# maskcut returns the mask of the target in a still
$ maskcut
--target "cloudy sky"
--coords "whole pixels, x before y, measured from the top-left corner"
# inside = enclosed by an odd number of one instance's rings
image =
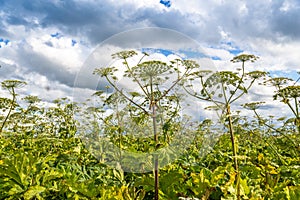
[[[23,94],[37,95],[46,100],[52,100],[59,97],[72,96],[74,83],[78,74],[90,56],[100,46],[116,34],[126,31],[150,27],[156,27],[176,31],[193,40],[207,53],[218,70],[230,69],[237,66],[228,62],[231,58],[240,53],[251,53],[260,57],[259,61],[249,66],[248,70],[266,70],[273,76],[287,76],[296,79],[300,66],[300,0],[212,0],[208,1],[200,0],[77,0],[0,0],[0,66],[0,81],[7,79],[19,79],[27,82],[28,86],[20,90]],[[254,89],[258,95],[249,100],[263,100],[264,95],[273,95],[268,89]],[[149,35],[142,39],[153,39],[166,37],[161,35]],[[114,41],[114,49],[122,45],[122,41]]]

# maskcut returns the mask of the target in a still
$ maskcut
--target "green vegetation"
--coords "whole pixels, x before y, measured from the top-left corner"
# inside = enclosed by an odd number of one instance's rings
[[[0,199],[127,199],[182,199],[186,198],[209,199],[277,199],[300,200],[300,87],[297,81],[283,77],[271,78],[266,72],[256,71],[248,72],[245,65],[247,61],[254,61],[258,58],[253,55],[241,55],[233,58],[232,62],[239,62],[242,66],[241,70],[213,72],[201,70],[197,63],[191,60],[175,60],[169,65],[160,61],[142,61],[149,55],[145,54],[135,66],[130,66],[128,59],[138,55],[133,51],[124,51],[113,55],[113,59],[120,59],[126,69],[124,73],[127,79],[138,86],[136,91],[127,91],[118,82],[117,69],[111,66],[94,70],[95,74],[101,76],[108,82],[103,91],[97,91],[93,96],[100,102],[98,106],[81,105],[66,98],[54,100],[52,106],[45,107],[39,97],[33,96],[19,97],[17,88],[26,87],[26,83],[16,80],[6,80],[1,83],[2,88],[6,90],[8,98],[0,96]],[[273,101],[280,102],[290,110],[291,116],[262,116],[259,109],[265,102],[243,102],[241,107],[254,115],[239,116],[240,110],[233,110],[237,102],[241,102],[245,96],[253,95],[250,91],[253,84],[260,84],[274,89]],[[205,119],[194,122],[190,117],[182,114],[185,98],[194,98],[196,102],[211,102],[210,109],[218,113],[219,119],[225,128],[217,128],[212,120]],[[145,153],[150,152],[149,159],[134,169],[126,168],[126,152]],[[165,156],[157,153],[174,143],[182,147],[186,145],[184,137],[192,141],[172,163],[158,167],[163,162],[173,156],[174,152],[167,152]],[[208,154],[202,155],[200,151],[207,139],[221,133],[220,138]],[[96,152],[89,149],[84,140],[89,137],[93,138],[98,148]],[[105,152],[105,145],[113,143],[121,151]],[[74,111],[83,115],[87,121],[77,121],[73,115]],[[104,114],[108,109],[113,110],[113,114]],[[107,163],[115,163],[114,168]],[[89,122],[89,126],[81,125]]]

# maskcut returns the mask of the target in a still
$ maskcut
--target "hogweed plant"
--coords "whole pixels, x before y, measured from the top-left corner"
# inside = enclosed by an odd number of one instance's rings
[[[172,136],[181,129],[179,123],[182,123],[182,116],[180,113],[182,108],[181,103],[184,99],[184,95],[180,91],[181,86],[185,79],[190,76],[192,72],[200,66],[195,61],[177,59],[168,63],[159,60],[145,59],[149,56],[147,53],[139,54],[135,51],[122,51],[112,55],[113,59],[122,60],[122,65],[117,67],[113,66],[95,69],[94,73],[104,78],[107,82],[109,87],[115,90],[108,95],[107,92],[96,92],[102,96],[106,96],[105,103],[112,106],[115,110],[114,114],[116,123],[116,131],[119,138],[119,147],[122,148],[122,143],[121,139],[126,141],[126,137],[130,137],[130,132],[136,132],[133,134],[149,135],[152,131],[153,140],[143,139],[137,147],[142,145],[145,151],[150,150],[145,148],[145,143],[153,144],[152,152],[155,152],[163,146],[169,144]],[[158,155],[154,153],[154,198],[159,199],[159,162]],[[118,75],[123,68],[124,72],[123,79],[124,82],[120,81]],[[132,64],[135,60],[137,63]]]
[[[189,78],[195,77],[196,73],[191,70],[189,75],[181,79],[155,106],[158,143],[155,143],[153,135],[153,114],[150,99],[141,90],[129,90],[131,86],[122,85],[122,81],[110,79],[120,91],[112,91],[113,87],[102,87],[103,91],[96,92],[94,106],[90,106],[89,102],[83,107],[64,98],[54,100],[52,106],[43,104],[43,100],[33,96],[22,97],[17,88],[22,85],[9,81],[2,85],[12,94],[12,98],[1,93],[0,102],[0,126],[3,126],[0,141],[0,199],[142,199],[153,199],[153,160],[155,154],[173,142],[176,134],[187,135],[181,140],[194,136],[193,141],[177,160],[159,169],[159,198],[164,199],[230,199],[236,199],[236,171],[233,166],[230,135],[223,135],[214,146],[214,151],[204,156],[199,155],[203,145],[204,135],[211,135],[216,132],[212,119],[207,119],[197,124],[195,135],[190,134],[183,127],[190,124],[188,119],[182,117],[180,111],[184,108],[181,101],[183,100],[182,81],[187,84]],[[239,140],[239,164],[241,199],[299,199],[300,194],[299,147],[299,138],[293,112],[288,116],[277,115],[264,117],[261,113],[263,102],[244,103],[244,107],[257,113],[256,118],[249,116],[241,116],[234,106],[242,102],[237,100],[230,108],[234,134]],[[77,137],[77,128],[82,128],[87,135],[107,134],[106,145],[109,141],[127,152],[151,152],[151,167],[144,173],[125,173],[124,165],[118,165],[114,168],[107,166],[107,162],[115,158],[104,149],[97,149],[100,153],[105,152],[106,156],[99,162],[83,142]],[[296,113],[295,97],[299,106],[298,87],[299,83],[285,78],[273,78],[265,84],[280,86],[276,91],[277,99],[266,104],[281,100],[284,107],[289,108],[287,100]],[[221,113],[228,127],[228,118],[222,97],[218,92],[212,93],[223,86],[219,83],[212,87],[206,86],[206,92],[212,96],[206,95],[203,100],[216,99],[217,103],[207,108]],[[178,77],[178,71],[170,74],[166,72],[161,75],[160,85],[153,87],[153,97],[156,101],[174,84]],[[78,109],[87,122],[92,122],[89,127],[75,125],[72,115],[74,109]],[[149,78],[144,81],[136,74],[137,79],[150,95]],[[184,71],[183,59],[170,63],[174,68],[177,61],[180,67],[179,77],[182,77]],[[203,71],[197,74],[203,76],[203,84],[207,83],[205,75],[211,76],[213,72]],[[245,88],[253,79],[248,77],[248,81],[241,84]],[[259,77],[260,72],[252,72],[251,77]],[[241,86],[236,97],[244,91]],[[129,66],[131,70],[136,67],[136,63]],[[168,80],[162,79],[166,74],[170,76]],[[163,165],[159,154],[159,167]],[[136,165],[135,158],[129,161]],[[120,67],[116,77],[120,78]],[[125,78],[125,82],[129,83],[130,78]],[[191,87],[185,87],[191,93]],[[241,78],[241,71],[237,76]],[[231,91],[234,86],[229,85]],[[230,92],[226,90],[228,98]]]
[[[234,169],[236,170],[237,199],[240,199],[240,176],[238,162],[238,143],[236,135],[234,131],[234,127],[232,115],[231,105],[238,100],[243,96],[247,94],[249,90],[257,80],[265,76],[268,73],[260,71],[256,71],[246,72],[245,67],[245,62],[255,62],[258,58],[257,56],[253,55],[242,54],[233,58],[230,62],[237,63],[242,63],[241,68],[242,69],[238,69],[238,72],[230,71],[221,71],[215,72],[207,71],[198,71],[193,73],[189,80],[185,85],[185,90],[192,96],[198,99],[203,101],[207,101],[213,103],[213,107],[221,112],[219,115],[221,119],[227,126],[230,134],[233,156]]]
[[[297,130],[296,130],[300,135],[300,85],[298,84],[299,78],[295,81],[292,79],[284,77],[274,77],[276,78],[271,78],[265,82],[265,84],[271,86],[275,87],[275,93],[273,97],[274,100],[279,100],[288,106],[288,107],[294,116],[294,123]],[[298,74],[300,74],[299,71]]]
[[[3,121],[2,122],[0,129],[0,134],[2,133],[3,129],[11,114],[13,110],[16,105],[16,100],[17,94],[15,90],[25,85],[26,83],[22,81],[16,80],[6,80],[1,83],[2,88],[9,91],[10,95],[12,95],[12,99],[9,101],[8,102],[6,98],[6,102],[11,105],[8,105],[8,111]],[[7,107],[7,105],[3,105],[3,107]],[[2,100],[1,104],[3,104],[3,99],[0,100]],[[6,104],[5,102],[4,104]]]
[[[299,109],[300,111],[300,105],[299,101],[300,97],[300,85],[291,85],[293,86],[288,86],[277,91],[277,92],[274,96],[274,100],[281,99],[281,101],[289,107],[295,117],[295,125],[297,128],[298,134],[300,134],[300,114]]]
[[[252,103],[248,103],[241,105],[245,108],[254,112],[254,116],[256,117],[258,126],[259,126],[259,130],[263,132],[260,134],[264,140],[272,149],[281,163],[286,164],[286,163],[282,156],[277,150],[274,144],[270,143],[266,138],[270,139],[274,138],[274,143],[275,141],[275,137],[279,135],[284,137],[289,143],[292,147],[291,149],[296,149],[294,150],[298,151],[299,146],[297,143],[297,138],[291,138],[288,133],[287,135],[286,133],[290,132],[287,128],[287,122],[292,120],[290,120],[290,119],[283,123],[282,127],[278,127],[278,125],[280,121],[284,121],[285,117],[278,118],[276,122],[278,123],[278,124],[268,123],[269,120],[265,118],[259,113],[258,109],[266,103],[264,102],[250,102]],[[298,152],[293,152],[294,156],[298,156]],[[270,119],[273,116],[269,116]],[[293,131],[294,127],[292,127]]]

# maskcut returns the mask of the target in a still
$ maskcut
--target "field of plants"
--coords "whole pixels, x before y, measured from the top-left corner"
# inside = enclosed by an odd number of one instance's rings
[[[30,87],[22,80],[6,80],[1,82],[1,86],[7,93],[0,96],[0,199],[86,199],[121,200],[164,199],[168,200],[183,199],[277,199],[300,200],[300,88],[299,81],[284,77],[272,77],[265,71],[247,71],[247,64],[256,61],[258,56],[244,54],[234,57],[231,62],[239,65],[239,70],[214,72],[203,69],[193,60],[174,60],[169,64],[154,60],[144,60],[148,55],[141,55],[133,51],[122,51],[113,55],[113,59],[121,60],[124,68],[124,77],[127,83],[136,85],[134,92],[118,82],[118,68],[112,66],[95,69],[94,74],[105,80],[106,85],[99,90],[85,103],[74,102],[67,98],[55,99],[49,107],[37,96],[23,96],[18,92],[21,87]],[[256,83],[274,90],[273,101],[279,103],[291,113],[287,116],[266,116],[261,114],[261,109],[267,102],[243,102],[239,110],[235,109],[245,97],[252,95],[251,90]],[[216,120],[208,118],[200,118],[194,119],[191,113],[182,111],[193,106],[187,99],[192,99],[196,102],[209,104],[205,111],[216,113]],[[132,59],[139,56],[138,63],[131,67]],[[243,110],[251,114],[246,116],[241,114]]]

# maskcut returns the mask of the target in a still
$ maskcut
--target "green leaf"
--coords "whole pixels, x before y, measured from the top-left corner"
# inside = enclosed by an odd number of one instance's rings
[[[299,200],[300,196],[300,186],[291,186],[284,188],[284,193],[285,191],[288,200]]]
[[[241,193],[242,194],[248,195],[250,192],[250,190],[247,184],[247,180],[245,179],[240,179]]]
[[[22,193],[24,191],[23,188],[16,184],[14,184],[14,186],[8,191],[8,195],[13,196],[17,194]]]
[[[32,186],[25,192],[24,197],[25,200],[29,200],[41,193],[45,191],[46,189],[46,188],[41,186],[35,185],[37,186]]]

